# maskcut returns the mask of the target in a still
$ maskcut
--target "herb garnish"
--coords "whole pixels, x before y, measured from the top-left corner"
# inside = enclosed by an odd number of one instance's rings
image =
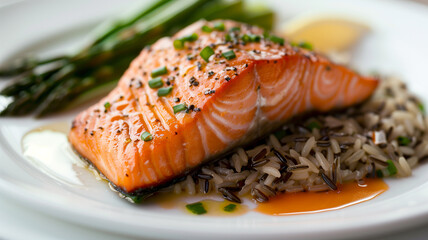
[[[168,73],[168,71],[166,67],[164,66],[157,68],[152,71],[151,73],[151,77],[154,78]]]
[[[200,55],[206,62],[210,62],[209,61],[210,56],[211,56],[215,53],[213,49],[211,47],[207,46],[205,48],[201,50]]]
[[[141,135],[141,139],[146,142],[149,141],[151,141],[153,138],[152,134],[149,134],[151,133],[145,131],[145,133],[144,131]]]
[[[192,204],[187,204],[186,207],[190,212],[197,215],[201,215],[207,213],[206,209],[205,208],[201,202],[197,202]]]

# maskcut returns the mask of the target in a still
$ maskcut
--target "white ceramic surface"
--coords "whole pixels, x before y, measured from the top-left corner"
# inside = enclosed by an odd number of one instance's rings
[[[21,140],[25,133],[36,127],[59,121],[70,121],[75,114],[86,107],[45,119],[21,118],[0,118],[0,188],[3,194],[32,208],[55,217],[107,231],[143,237],[183,238],[187,239],[232,238],[260,239],[263,235],[275,238],[341,238],[345,236],[364,236],[374,233],[398,230],[419,223],[428,217],[428,165],[423,165],[414,170],[414,176],[404,179],[392,179],[387,181],[390,187],[388,191],[374,200],[340,210],[316,214],[281,217],[274,217],[251,212],[242,216],[230,218],[190,216],[179,210],[166,210],[153,205],[136,206],[118,198],[107,186],[104,182],[95,181],[91,174],[83,171],[79,172],[83,186],[71,186],[60,182],[46,175],[30,164],[22,157]],[[278,11],[280,22],[301,14],[328,13],[362,19],[374,29],[372,33],[356,50],[352,67],[364,72],[376,70],[384,74],[399,75],[409,83],[410,89],[426,100],[425,93],[428,86],[426,74],[428,50],[428,11],[427,7],[407,2],[397,1],[381,1],[365,0],[361,1],[319,0],[295,1],[266,1]],[[71,50],[85,41],[85,33],[101,19],[134,1],[79,1],[0,1],[0,32],[3,33],[0,39],[0,63],[29,52],[47,54]]]

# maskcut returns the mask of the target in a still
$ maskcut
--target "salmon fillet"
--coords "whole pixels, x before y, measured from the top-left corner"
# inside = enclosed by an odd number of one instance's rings
[[[270,36],[263,37],[263,29],[231,21],[211,22],[199,21],[184,29],[171,38],[160,39],[149,48],[144,49],[121,78],[116,88],[98,103],[78,115],[73,122],[69,140],[76,151],[98,169],[120,192],[130,195],[145,195],[171,183],[204,163],[226,153],[237,146],[246,144],[270,132],[292,117],[310,111],[328,111],[335,108],[341,108],[361,102],[370,96],[378,85],[378,79],[363,77],[343,66],[338,65],[311,51],[294,47],[278,38]],[[199,53],[208,45],[215,53],[205,61]],[[203,26],[210,27],[202,31]]]

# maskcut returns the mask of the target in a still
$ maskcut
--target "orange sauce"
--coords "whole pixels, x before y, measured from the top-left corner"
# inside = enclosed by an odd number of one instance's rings
[[[365,179],[365,185],[360,185],[356,182],[347,183],[338,187],[338,190],[334,191],[320,192],[304,192],[280,194],[269,200],[269,202],[259,204],[255,211],[266,214],[279,216],[290,215],[314,213],[322,212],[340,209],[366,201],[371,200],[387,190],[388,188],[387,184],[381,179]]]

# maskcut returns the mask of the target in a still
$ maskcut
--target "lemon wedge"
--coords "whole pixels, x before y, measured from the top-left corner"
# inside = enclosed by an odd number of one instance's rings
[[[309,42],[316,50],[326,54],[332,53],[345,52],[349,51],[364,35],[370,31],[370,28],[364,24],[353,20],[340,17],[328,16],[319,16],[310,15],[306,16],[295,18],[285,23],[281,32],[284,36],[293,42]]]

